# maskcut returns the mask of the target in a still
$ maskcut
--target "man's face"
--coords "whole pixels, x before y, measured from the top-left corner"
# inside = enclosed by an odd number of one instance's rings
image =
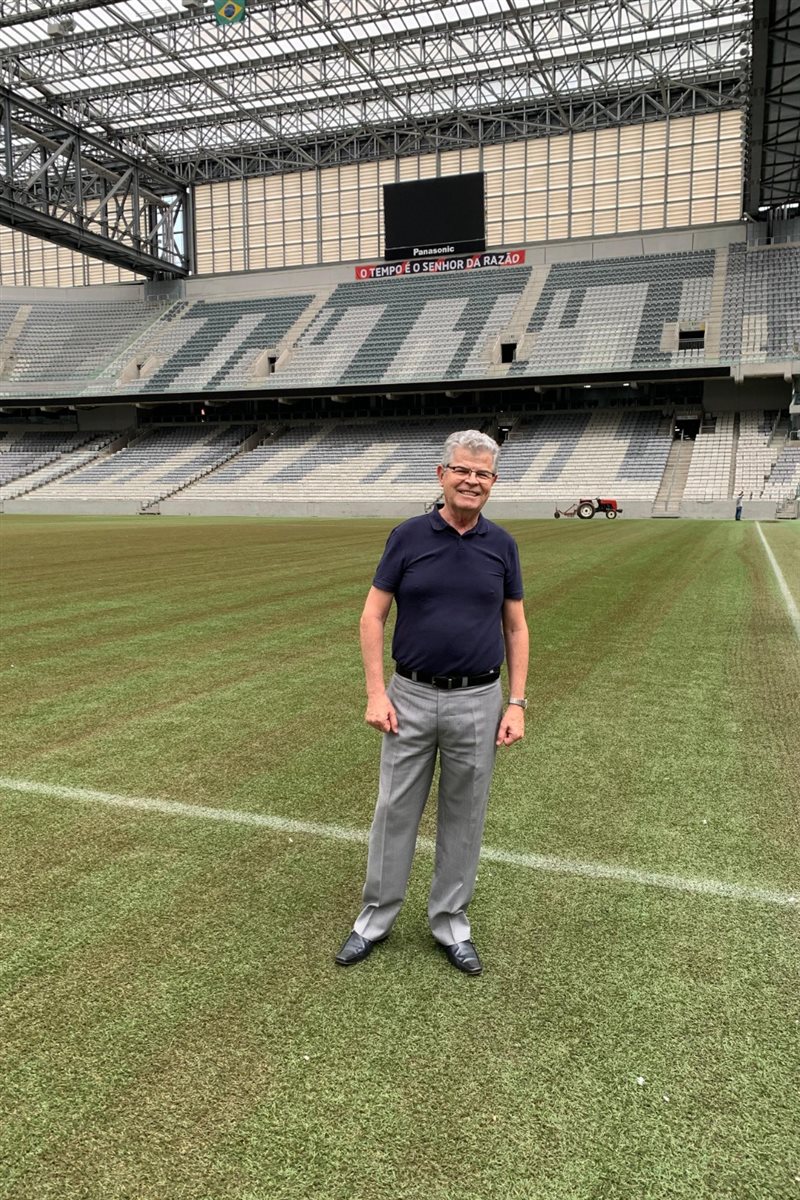
[[[452,513],[463,517],[469,514],[477,515],[487,501],[494,482],[492,461],[493,457],[490,451],[472,452],[463,447],[456,447],[451,454],[448,467],[438,466],[437,473],[444,496],[445,504]],[[470,475],[463,475],[451,468],[463,468],[470,471]],[[482,479],[475,472],[487,473],[489,477]]]

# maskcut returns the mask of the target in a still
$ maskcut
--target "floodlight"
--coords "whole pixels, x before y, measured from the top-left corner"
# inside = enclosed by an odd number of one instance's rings
[[[73,32],[76,26],[74,18],[69,15],[63,15],[54,18],[47,23],[47,32],[49,37],[59,37]]]

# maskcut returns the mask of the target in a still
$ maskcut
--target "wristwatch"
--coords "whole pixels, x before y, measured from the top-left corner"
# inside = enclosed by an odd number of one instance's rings
[[[527,698],[523,698],[509,697],[508,704],[511,705],[515,705],[520,707],[524,710],[526,710],[528,706],[528,702]]]

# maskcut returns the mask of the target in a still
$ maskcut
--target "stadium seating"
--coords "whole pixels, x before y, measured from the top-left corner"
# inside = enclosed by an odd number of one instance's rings
[[[725,413],[717,416],[714,424],[700,430],[695,440],[693,453],[683,494],[683,500],[702,501],[711,501],[727,499],[731,496],[734,477],[732,473],[735,460],[735,413]]]
[[[250,389],[288,391],[498,378],[522,379],[719,366],[781,362],[800,353],[800,246],[752,247],[737,242],[723,248],[656,254],[351,281],[334,286],[312,272],[303,293],[187,299],[160,306],[144,301],[3,303],[0,307],[0,395],[51,390],[76,395],[131,395]],[[499,341],[514,343],[512,362],[500,363]],[[263,356],[273,349],[279,361],[273,374],[264,366]]]
[[[703,348],[678,349],[678,326],[701,326],[709,320],[716,259],[714,250],[558,263],[551,267],[528,324],[527,347],[524,358],[521,353],[510,374],[540,376],[686,366],[707,359]]]
[[[432,500],[436,493],[435,469],[445,437],[453,428],[452,418],[423,421],[350,421],[295,425],[193,484],[186,496],[203,500],[270,500],[311,498],[382,500],[402,495],[404,500]],[[658,412],[613,412],[530,418],[517,423],[502,452],[497,497],[508,500],[546,499],[603,492],[622,498],[652,500],[658,488],[670,446],[669,425]]]
[[[796,357],[800,354],[800,247],[791,245],[747,247],[743,244],[732,244],[729,248],[720,341],[720,351],[723,361],[757,363]]]
[[[786,443],[782,448],[762,491],[762,498],[770,500],[783,500],[797,496],[800,488],[800,442],[795,441]]]
[[[657,493],[671,445],[670,422],[658,411],[603,410],[598,412],[526,417],[516,423],[502,452],[500,477],[494,491],[499,500],[550,500],[602,495],[619,499],[653,501]]]
[[[445,438],[452,430],[452,421],[441,419],[300,423],[276,432],[260,445],[198,481],[186,493],[191,499],[265,501],[313,498],[333,501],[363,498],[378,500],[395,497],[401,487],[403,499],[433,500],[437,491],[435,472]]]
[[[3,455],[0,461],[0,485],[5,485],[24,476],[37,469],[46,465],[58,457],[55,453],[46,454],[38,453],[17,453],[10,451]]]
[[[280,388],[382,384],[479,378],[487,374],[493,341],[508,326],[531,271],[523,266],[469,271],[447,275],[416,276],[339,284],[300,338],[286,366],[275,375],[271,385]]]
[[[103,500],[130,499],[145,503],[176,490],[189,481],[235,454],[238,447],[254,430],[255,426],[186,426],[158,428],[144,434],[127,447],[37,490],[37,499],[58,499]]]
[[[129,393],[156,393],[170,391],[222,390],[245,387],[251,382],[255,362],[262,353],[277,346],[313,299],[311,294],[212,301],[206,300],[179,303],[160,324],[137,342],[129,358],[154,365],[144,376],[121,384],[120,390]],[[267,381],[259,380],[260,387]]]
[[[20,306],[7,301],[0,306],[0,359],[3,363],[2,380],[14,384],[85,382],[100,372],[109,359],[119,354],[147,327],[153,324],[164,311],[161,305],[133,299],[129,301],[76,302],[60,301],[40,301],[23,307],[29,311],[20,313]],[[14,320],[19,313],[19,330],[11,345],[3,353],[2,346]]]
[[[739,420],[739,435],[737,448],[735,481],[733,491],[735,496],[743,492],[746,499],[759,498],[780,451],[780,446],[772,446],[773,422],[767,419],[762,410],[741,412]]]
[[[10,432],[0,440],[0,498],[6,498],[27,490],[91,460],[112,438],[112,434],[69,434],[58,432]]]
[[[182,501],[201,502],[201,511],[214,511],[213,504],[312,505],[322,510],[390,512],[430,504],[440,494],[435,472],[445,438],[457,423],[495,430],[496,417],[473,415],[467,418],[350,419],[288,422],[259,429],[260,442],[253,447],[255,425],[158,426],[139,435],[123,450],[102,456],[101,451],[115,435],[11,434],[0,440],[0,501],[33,494],[37,502],[91,503],[114,502],[114,511],[146,509],[179,493]],[[681,443],[691,455],[677,490],[665,476],[672,447],[672,413],[626,408],[527,415],[502,414],[510,433],[502,449],[494,497],[507,517],[517,511],[508,505],[564,505],[583,497],[607,496],[631,505],[628,512],[637,515],[678,515],[684,501],[696,516],[703,506],[728,501],[741,490],[749,501],[774,502],[794,495],[800,485],[800,445],[774,435],[774,419],[761,412],[724,413],[705,421],[695,441]],[[546,515],[528,507],[528,515]],[[668,489],[672,504],[663,504]]]
[[[8,333],[12,323],[19,310],[18,304],[0,300],[0,347]]]

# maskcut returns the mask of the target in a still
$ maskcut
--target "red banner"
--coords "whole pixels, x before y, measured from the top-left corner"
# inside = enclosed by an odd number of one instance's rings
[[[401,276],[448,273],[490,267],[518,266],[525,264],[526,251],[522,249],[470,254],[456,257],[423,258],[376,264],[359,265],[355,266],[355,280],[380,279]]]

